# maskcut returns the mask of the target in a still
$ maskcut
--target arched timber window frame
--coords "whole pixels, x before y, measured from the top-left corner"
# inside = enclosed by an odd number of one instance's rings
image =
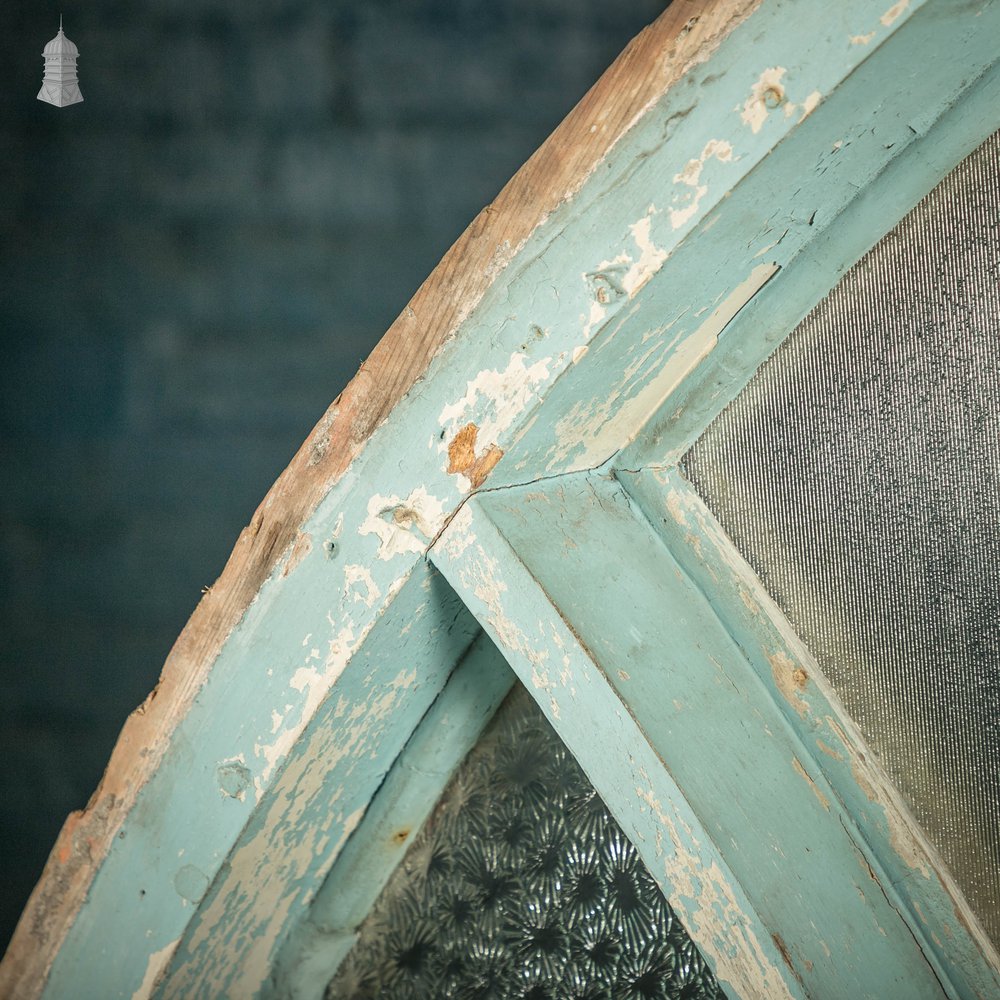
[[[317,996],[409,839],[512,681],[504,660],[532,693],[623,827],[732,997],[992,997],[1000,995],[997,953],[793,629],[675,466],[691,444],[847,268],[1000,125],[1000,3],[950,0],[676,0],[630,47],[443,260],[275,485],[170,656],[159,687],[126,725],[103,783],[85,812],[70,817],[0,971],[0,993],[15,996]]]

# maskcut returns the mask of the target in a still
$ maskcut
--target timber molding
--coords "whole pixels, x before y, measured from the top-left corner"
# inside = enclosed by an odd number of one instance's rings
[[[2,996],[312,996],[329,970],[316,949],[348,943],[362,908],[401,850],[364,852],[358,837],[379,838],[446,781],[446,763],[403,795],[415,755],[440,753],[424,726],[478,669],[505,669],[481,637],[484,630],[527,684],[647,860],[726,989],[744,997],[864,995],[864,964],[878,964],[877,984],[916,997],[996,995],[997,958],[954,886],[777,610],[756,590],[752,617],[742,597],[756,585],[746,566],[674,471],[680,455],[840,275],[998,124],[1000,3],[947,0],[676,2],[643,32],[446,255],[272,488],[170,654],[158,687],[127,722],[101,785],[86,810],[69,818],[0,969]],[[694,608],[729,686],[754,690],[743,704],[728,691],[721,741],[744,710],[780,738],[727,749],[758,762],[791,815],[789,852],[816,843],[832,874],[821,888],[832,939],[809,927],[803,856],[790,860],[788,885],[767,869],[760,850],[784,845],[762,811],[748,832],[737,829],[730,802],[715,803],[665,727],[647,717],[589,628],[605,614],[600,591],[561,588],[555,566],[581,577],[580,551],[612,559],[606,538],[645,563],[638,597],[663,588],[676,628],[651,627],[687,678],[689,699],[706,701],[683,627]],[[456,740],[471,741],[490,696],[455,723]],[[815,749],[819,726],[825,746],[843,745],[843,766]],[[586,744],[597,727],[604,753]],[[845,955],[855,933],[865,946]]]

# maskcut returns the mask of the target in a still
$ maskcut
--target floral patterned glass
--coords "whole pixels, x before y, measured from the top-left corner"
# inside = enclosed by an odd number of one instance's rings
[[[518,685],[448,786],[438,806],[381,895],[326,994],[329,1000],[373,998],[613,998],[692,998],[714,1000],[724,995],[632,846],[525,689]]]

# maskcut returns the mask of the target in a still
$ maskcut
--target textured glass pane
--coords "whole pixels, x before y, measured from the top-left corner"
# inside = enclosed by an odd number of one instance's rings
[[[369,915],[358,941],[328,989],[329,1000],[361,998],[635,998],[722,998],[717,984],[631,845],[523,687],[517,686],[444,793],[442,800]]]
[[[950,866],[995,941],[1000,939],[1000,553],[998,474],[1000,459],[1000,288],[1000,143],[996,135],[961,165],[855,267],[787,340],[685,458],[686,473],[801,634]]]

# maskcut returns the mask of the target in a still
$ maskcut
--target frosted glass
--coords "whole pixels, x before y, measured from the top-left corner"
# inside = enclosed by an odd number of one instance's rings
[[[524,688],[518,685],[448,787],[436,809],[367,918],[357,942],[328,989],[328,1000],[439,998],[576,998],[721,1000],[723,993],[626,837]]]
[[[994,940],[1000,940],[1000,552],[998,473],[1000,453],[1000,142],[996,134],[958,167],[853,269],[787,340],[686,456],[683,469],[806,642],[947,862]]]

